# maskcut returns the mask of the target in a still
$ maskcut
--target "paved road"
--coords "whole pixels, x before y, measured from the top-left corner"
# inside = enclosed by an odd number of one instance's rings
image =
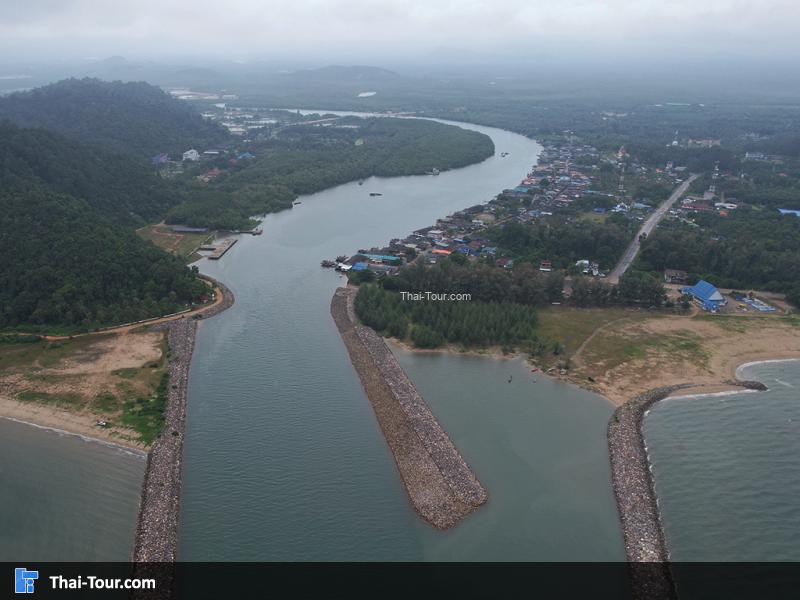
[[[685,181],[680,184],[673,192],[668,199],[663,202],[644,223],[618,263],[608,276],[607,281],[613,284],[617,284],[620,278],[630,266],[638,254],[640,247],[640,237],[645,233],[648,237],[659,222],[667,213],[676,201],[685,193],[689,186],[700,174],[693,174]]]

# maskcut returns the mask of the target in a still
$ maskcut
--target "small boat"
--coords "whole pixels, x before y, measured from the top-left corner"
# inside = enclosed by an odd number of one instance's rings
[[[359,180],[358,183],[358,185],[362,185],[364,184],[364,180]]]
[[[539,370],[538,367],[533,367],[531,370],[531,372],[537,372]]]
[[[321,266],[324,268],[332,268],[336,266],[336,262],[329,260],[325,260],[321,261]]]
[[[336,257],[336,262],[338,263],[342,263],[346,261],[349,257],[345,255],[341,255]]]
[[[298,205],[302,203],[302,202],[298,200],[293,202],[293,205]]]
[[[508,383],[511,383],[513,378],[513,376],[510,376],[508,380]]]
[[[382,196],[382,193],[372,192],[368,194],[371,197]]]

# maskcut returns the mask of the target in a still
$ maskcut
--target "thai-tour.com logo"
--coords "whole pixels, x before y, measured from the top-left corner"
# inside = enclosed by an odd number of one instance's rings
[[[33,571],[23,567],[15,568],[15,594],[33,594],[35,587],[35,580],[37,580],[39,576],[38,571]]]
[[[156,589],[156,580],[152,578],[120,578],[100,577],[92,575],[80,575],[73,577],[66,577],[60,574],[43,577],[44,582],[49,580],[49,589],[54,590],[125,590]],[[35,589],[35,582],[39,579],[39,571],[29,570],[23,567],[14,568],[15,574],[15,594],[33,594]]]

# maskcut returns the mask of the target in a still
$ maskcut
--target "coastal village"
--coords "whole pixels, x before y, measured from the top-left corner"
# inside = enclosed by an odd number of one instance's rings
[[[471,261],[483,260],[503,269],[514,269],[516,259],[513,253],[496,245],[488,235],[489,231],[513,223],[546,222],[550,219],[603,219],[612,214],[619,214],[632,222],[642,222],[652,214],[659,200],[625,194],[625,177],[655,180],[670,186],[680,185],[688,175],[686,167],[669,162],[663,168],[650,168],[630,158],[623,147],[615,154],[602,153],[592,146],[581,143],[568,131],[562,141],[545,143],[538,161],[516,187],[504,190],[486,203],[473,206],[438,219],[435,224],[416,230],[404,238],[392,239],[387,246],[359,250],[351,256],[344,255],[322,261],[322,266],[345,272],[371,271],[379,276],[395,274],[404,265],[421,261],[430,266],[456,253]],[[731,304],[716,287],[703,280],[689,286],[689,273],[676,269],[664,269],[664,281],[671,295],[689,297],[702,309],[712,313],[757,311],[762,313],[777,312],[776,307],[752,295],[734,291]],[[666,218],[691,223],[696,211],[716,212],[723,217],[740,205],[735,199],[720,200],[714,190],[719,170],[714,173],[711,188],[702,195],[688,194],[667,213]],[[570,290],[570,273],[605,279],[613,265],[602,265],[591,255],[568,265],[559,265],[567,274],[564,292],[568,298]],[[619,177],[618,188],[612,192],[597,174],[603,165]],[[535,265],[541,272],[548,273],[558,269],[552,257],[544,257]],[[572,207],[579,203],[583,206],[577,210]]]

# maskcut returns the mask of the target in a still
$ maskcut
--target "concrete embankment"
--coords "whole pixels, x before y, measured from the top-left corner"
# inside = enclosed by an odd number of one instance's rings
[[[331,313],[374,410],[382,431],[392,452],[403,482],[412,504],[421,517],[438,528],[445,529],[456,525],[460,520],[486,502],[487,494],[383,340],[372,329],[358,324],[353,306],[356,289],[338,288],[331,301]]]
[[[174,562],[177,554],[183,442],[185,429],[186,405],[189,371],[195,339],[197,320],[209,318],[229,308],[234,302],[233,294],[222,284],[209,278],[223,294],[222,302],[194,318],[187,317],[156,325],[154,329],[166,329],[169,348],[169,378],[167,402],[164,415],[164,428],[149,452],[144,476],[133,556],[133,562]]]

